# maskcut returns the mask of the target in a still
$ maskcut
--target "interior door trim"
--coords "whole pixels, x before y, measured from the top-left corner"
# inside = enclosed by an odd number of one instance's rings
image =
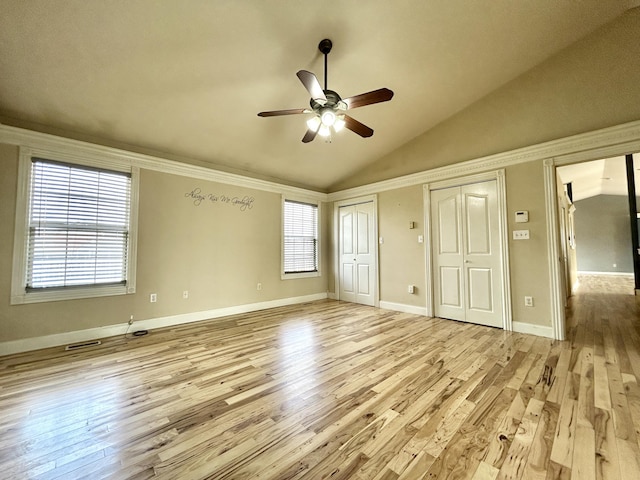
[[[374,285],[374,303],[375,307],[379,307],[379,289],[380,278],[379,269],[378,234],[378,215],[377,194],[373,194],[337,201],[334,204],[333,220],[334,218],[333,233],[333,240],[334,276],[334,281],[335,299],[340,301],[340,254],[339,256],[340,228],[339,209],[343,207],[372,202],[373,204],[374,236],[375,240],[373,243],[376,274]]]
[[[513,323],[511,301],[511,288],[508,243],[508,228],[507,217],[505,169],[498,170],[440,181],[423,185],[425,238],[429,240],[424,243],[426,264],[425,270],[426,274],[425,282],[426,288],[426,310],[427,316],[434,316],[434,300],[433,261],[431,247],[432,230],[431,225],[431,191],[441,189],[495,180],[496,182],[500,247],[500,256],[502,272],[501,286],[503,290],[502,307],[503,329],[507,331],[513,331]]]

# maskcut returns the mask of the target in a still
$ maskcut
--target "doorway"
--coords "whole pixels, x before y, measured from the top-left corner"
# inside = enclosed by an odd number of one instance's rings
[[[614,277],[633,277],[637,270],[634,265],[637,261],[637,240],[638,224],[635,191],[634,172],[640,165],[633,155],[625,155],[556,167],[560,229],[560,247],[565,270],[569,270],[567,296],[571,295],[584,280],[591,284],[600,283],[612,288],[620,283]]]
[[[606,146],[611,140],[601,141],[602,146],[575,153],[569,153],[560,157],[552,158],[543,161],[543,165],[545,180],[545,199],[547,211],[547,224],[549,248],[550,292],[552,309],[551,314],[554,339],[562,340],[566,339],[566,314],[565,310],[567,289],[564,283],[564,259],[562,254],[563,244],[566,241],[560,228],[561,222],[562,209],[559,194],[562,190],[562,183],[571,183],[572,196],[576,194],[576,183],[567,181],[567,176],[560,176],[559,169],[574,167],[578,168],[599,159],[609,159],[617,155],[625,159],[627,171],[631,171],[629,178],[633,179],[634,173],[640,165],[634,165],[634,161],[638,161],[639,154],[619,154],[621,148],[637,150],[640,144],[635,136],[625,146]],[[628,215],[630,223],[631,235],[636,237],[633,241],[634,246],[632,252],[634,267],[634,277],[640,272],[640,251],[638,247],[638,214]],[[636,198],[632,193],[629,197],[629,210],[637,213]],[[612,178],[602,170],[596,180],[606,183]],[[627,186],[629,192],[635,189],[635,181]],[[610,187],[603,185],[595,185],[605,191]],[[575,244],[579,244],[580,240],[576,237]],[[638,294],[637,285],[634,293]],[[615,268],[610,260],[611,268]]]

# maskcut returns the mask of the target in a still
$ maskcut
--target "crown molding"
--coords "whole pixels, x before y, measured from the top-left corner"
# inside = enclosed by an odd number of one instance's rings
[[[533,161],[554,159],[557,165],[613,156],[640,150],[640,120],[534,145],[437,168],[335,192],[329,194],[193,165],[146,154],[142,154],[53,135],[0,124],[0,143],[4,143],[39,149],[61,152],[67,155],[88,157],[98,160],[107,158],[112,161],[155,171],[275,193],[298,196],[325,202],[333,202],[405,187],[434,182]]]
[[[556,158],[557,162],[565,164],[577,161],[584,161],[590,151],[593,159],[602,158],[598,155],[613,156],[640,150],[640,120],[619,125],[517,149],[412,174],[331,193],[327,196],[329,201],[337,201],[359,196],[421,184],[431,183],[490,170],[503,168],[521,163]]]
[[[95,161],[108,161],[116,164],[125,165],[171,174],[264,191],[281,194],[301,196],[319,201],[327,201],[327,194],[310,190],[225,172],[203,167],[188,164],[151,155],[137,153],[117,148],[104,146],[58,136],[0,124],[0,143],[10,144],[29,148],[35,151],[40,150],[58,152],[68,157],[91,159]]]

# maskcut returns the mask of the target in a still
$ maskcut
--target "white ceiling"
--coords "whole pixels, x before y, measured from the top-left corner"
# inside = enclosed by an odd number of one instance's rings
[[[599,195],[627,195],[627,184],[626,163],[624,155],[616,157],[569,165],[556,168],[562,184],[572,183],[573,202]],[[634,172],[636,179],[636,185],[640,185],[640,155],[635,154],[634,159]]]
[[[65,133],[71,136],[147,150],[199,164],[324,191],[496,89],[639,3],[635,0],[460,0],[438,1],[410,0],[336,0],[332,1],[254,0],[135,0],[90,1],[84,0],[0,0],[0,122]],[[393,101],[352,110],[351,115],[375,130],[373,137],[366,139],[344,130],[329,145],[318,138],[308,145],[300,142],[306,129],[304,115],[269,118],[256,117],[259,111],[306,107],[310,97],[294,74],[302,68],[315,72],[322,83],[323,61],[317,46],[322,38],[330,38],[335,46],[329,56],[328,87],[346,97],[383,87],[395,91]]]

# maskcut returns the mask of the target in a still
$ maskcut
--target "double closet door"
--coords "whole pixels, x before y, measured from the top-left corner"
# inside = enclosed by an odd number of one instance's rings
[[[433,262],[434,312],[438,317],[497,327],[503,327],[502,308],[502,269],[497,196],[497,186],[495,180],[431,191],[432,256]]]

